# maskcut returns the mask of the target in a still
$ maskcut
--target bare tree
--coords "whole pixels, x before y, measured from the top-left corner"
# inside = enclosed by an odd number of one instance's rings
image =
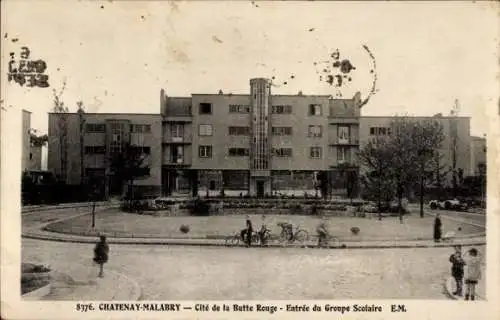
[[[362,179],[364,185],[368,192],[374,192],[377,199],[377,204],[379,215],[379,220],[382,220],[382,199],[387,197],[387,193],[390,193],[392,187],[393,187],[390,174],[390,170],[392,163],[392,151],[386,139],[378,137],[373,140],[369,141],[366,145],[362,147],[358,154],[359,159],[361,163],[367,170]]]
[[[85,180],[84,161],[84,139],[85,119],[84,115],[85,113],[85,109],[83,103],[83,101],[78,101],[77,104],[77,113],[79,117],[79,124],[80,132],[79,130],[80,146],[80,172],[81,182],[79,183],[83,184]]]
[[[62,100],[62,96],[66,87],[66,81],[64,81],[62,86],[58,93],[54,88],[53,91],[53,106],[52,111],[57,114],[57,133],[59,141],[60,167],[59,180],[66,182],[67,149],[67,114],[69,110]]]
[[[111,155],[110,165],[113,175],[117,180],[121,186],[127,184],[128,194],[127,198],[132,202],[134,198],[133,186],[134,188],[134,180],[142,177],[149,176],[150,172],[150,168],[145,162],[148,156],[148,155],[144,153],[141,147],[132,146],[129,144],[124,144],[122,152]]]

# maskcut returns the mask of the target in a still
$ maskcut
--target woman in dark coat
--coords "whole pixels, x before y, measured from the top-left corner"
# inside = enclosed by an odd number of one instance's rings
[[[442,225],[439,213],[436,216],[434,223],[434,240],[435,242],[439,242],[441,238],[442,232],[441,227],[442,229]]]
[[[102,278],[103,276],[103,265],[108,261],[109,247],[107,243],[106,242],[106,237],[104,236],[100,236],[100,242],[97,243],[94,249],[94,262],[96,262],[100,267],[100,271],[98,276]]]

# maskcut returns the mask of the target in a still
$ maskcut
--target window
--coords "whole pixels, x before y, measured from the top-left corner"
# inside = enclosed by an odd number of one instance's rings
[[[292,134],[292,127],[272,127],[272,134],[276,136],[291,136]]]
[[[318,116],[322,115],[322,106],[319,104],[310,104],[309,107],[309,115],[312,116]]]
[[[248,105],[229,105],[229,112],[232,113],[249,113],[250,111],[250,106]]]
[[[136,146],[131,146],[132,151],[133,151],[138,154],[145,154],[149,155],[151,153],[151,149],[150,147]]]
[[[199,157],[202,158],[211,158],[212,156],[212,146],[211,146],[201,145],[203,146],[199,146]]]
[[[309,125],[308,132],[308,136],[311,137],[322,137],[322,126],[320,125]]]
[[[184,125],[180,124],[172,124],[171,127],[171,136],[174,138],[182,138],[184,134]]]
[[[347,147],[340,147],[338,148],[337,149],[337,162],[339,163],[343,163],[347,162],[347,155],[348,151]]]
[[[348,144],[350,139],[349,138],[350,135],[349,134],[350,128],[347,126],[339,126],[338,129],[338,143],[341,144]]]
[[[272,113],[275,114],[291,114],[292,112],[292,106],[290,105],[273,105],[272,108]]]
[[[212,104],[210,103],[200,103],[199,106],[199,114],[212,114]]]
[[[130,127],[130,131],[133,133],[150,133],[151,131],[151,125],[135,124],[131,124]]]
[[[101,133],[105,132],[105,124],[99,124],[91,123],[87,123],[86,126],[86,132],[93,133]]]
[[[208,124],[200,124],[199,127],[199,136],[212,136],[213,134],[212,125]]]
[[[282,157],[292,157],[292,148],[275,148],[274,150],[273,148],[273,153],[275,156]]]
[[[321,147],[310,147],[310,157],[313,158],[321,158],[322,151],[321,153]]]
[[[250,133],[250,127],[228,127],[229,135],[249,135]]]
[[[370,130],[370,135],[374,135],[378,136],[381,135],[385,136],[387,135],[391,135],[392,131],[390,127],[371,127]]]
[[[33,155],[31,152],[29,155],[29,159],[32,160],[33,159]]]
[[[214,180],[210,180],[209,183],[209,189],[211,190],[215,190],[216,188],[216,181]]]
[[[243,148],[229,148],[229,156],[236,157],[250,156],[249,155],[249,149]]]
[[[84,153],[87,154],[105,154],[105,150],[106,151],[104,146],[85,146]]]

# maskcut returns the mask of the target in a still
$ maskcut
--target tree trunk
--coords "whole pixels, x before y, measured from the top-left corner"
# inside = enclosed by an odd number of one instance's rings
[[[382,195],[381,186],[381,175],[379,175],[378,178],[378,189],[377,196],[378,214],[380,222],[382,220],[381,199]]]

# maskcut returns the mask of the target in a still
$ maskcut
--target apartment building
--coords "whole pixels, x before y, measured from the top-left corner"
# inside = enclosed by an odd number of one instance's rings
[[[450,117],[437,115],[432,117],[411,117],[411,121],[425,121],[429,120],[436,121],[442,126],[444,138],[440,151],[440,166],[442,166],[444,171],[450,171],[454,166],[454,162],[456,170],[463,170],[463,176],[474,175],[474,169],[471,163],[471,149],[470,122],[470,117]],[[379,136],[387,136],[391,134],[391,123],[397,117],[371,116],[360,116],[360,131],[359,138],[361,147],[373,138]],[[452,180],[452,173],[450,172],[446,176],[446,183],[451,186]]]
[[[23,109],[22,112],[22,128],[21,139],[22,143],[21,154],[22,159],[21,162],[23,171],[36,170],[41,170],[42,156],[42,146],[34,146],[31,142],[30,136],[31,124],[31,112]]]
[[[160,96],[160,114],[49,114],[49,135],[48,168],[67,184],[80,184],[83,177],[91,175],[101,177],[104,185],[103,192],[111,194],[117,190],[112,185],[108,159],[115,152],[120,152],[120,146],[125,142],[143,149],[149,158],[150,176],[135,183],[138,187],[146,190],[153,195],[164,196],[181,193],[198,194],[248,194],[256,196],[277,193],[287,193],[294,189],[314,193],[319,172],[327,173],[333,190],[343,188],[342,178],[346,171],[358,172],[356,154],[359,144],[360,95],[356,94],[352,99],[336,99],[323,95],[272,95],[271,82],[263,78],[250,79],[249,94],[193,94],[189,97],[168,97],[162,89]]]
[[[478,176],[482,174],[486,174],[487,153],[487,146],[485,137],[477,137],[473,136],[471,139],[471,168],[473,175]]]

